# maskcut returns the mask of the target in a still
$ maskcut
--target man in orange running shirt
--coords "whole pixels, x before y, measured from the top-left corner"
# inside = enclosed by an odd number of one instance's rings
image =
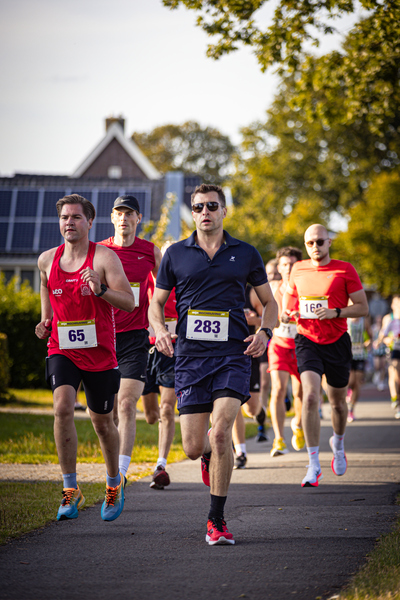
[[[329,249],[332,242],[325,227],[314,223],[305,232],[305,248],[311,260],[299,261],[293,265],[288,286],[284,295],[282,305],[282,321],[287,322],[295,316],[297,323],[297,334],[295,338],[296,353],[303,392],[302,421],[310,463],[305,477],[302,482],[303,487],[317,487],[322,476],[319,458],[320,420],[318,410],[322,374],[326,374],[328,398],[332,409],[333,436],[329,439],[333,453],[331,468],[336,475],[344,475],[347,468],[347,461],[344,449],[344,438],[347,416],[346,394],[352,357],[350,337],[347,332],[347,317],[365,317],[368,313],[368,302],[357,272],[350,263],[329,258]]]

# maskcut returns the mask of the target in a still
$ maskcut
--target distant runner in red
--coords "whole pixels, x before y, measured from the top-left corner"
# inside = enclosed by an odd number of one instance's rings
[[[125,275],[120,261],[114,253],[89,241],[88,235],[95,217],[95,210],[91,202],[75,193],[60,199],[56,204],[60,225],[60,230],[65,242],[61,247],[51,249],[41,254],[38,261],[41,277],[41,322],[36,326],[35,333],[41,339],[49,338],[48,344],[49,350],[46,362],[46,377],[53,391],[54,409],[54,435],[64,482],[63,497],[57,516],[58,520],[78,518],[78,509],[84,504],[85,499],[77,483],[76,467],[77,449],[77,434],[74,421],[74,407],[77,389],[83,380],[91,420],[99,439],[107,470],[106,496],[101,511],[102,520],[113,521],[121,514],[124,503],[124,479],[118,468],[119,435],[112,416],[114,397],[119,387],[120,378],[115,351],[115,327],[113,307],[126,311],[132,311],[135,305],[128,281]]]
[[[298,262],[293,265],[288,286],[283,298],[281,322],[289,322],[294,316],[297,321],[297,334],[295,338],[295,345],[299,371],[303,390],[303,402],[302,421],[310,463],[305,477],[302,482],[303,487],[317,487],[322,475],[319,459],[320,419],[318,411],[321,376],[326,374],[328,397],[332,410],[333,435],[330,440],[333,456],[331,466],[335,475],[344,475],[347,468],[347,461],[344,449],[344,439],[347,416],[346,394],[352,358],[350,337],[347,332],[347,318],[367,316],[368,312],[368,302],[357,272],[350,263],[329,258],[329,249],[332,242],[325,227],[316,223],[305,231],[305,246],[310,259]]]
[[[130,314],[117,310],[115,314],[116,330],[116,353],[121,376],[121,383],[114,407],[114,419],[118,426],[120,441],[119,470],[126,476],[129,466],[136,435],[136,404],[143,391],[146,373],[148,351],[150,346],[148,336],[149,323],[147,314],[149,305],[148,292],[149,274],[156,276],[161,260],[161,252],[154,244],[136,236],[137,228],[142,219],[138,200],[133,195],[124,195],[115,199],[111,217],[115,230],[114,236],[99,243],[115,252],[121,260],[125,273],[128,278],[135,301],[135,310]]]

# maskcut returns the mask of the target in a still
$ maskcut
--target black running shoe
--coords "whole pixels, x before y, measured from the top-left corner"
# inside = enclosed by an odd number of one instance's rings
[[[258,429],[258,433],[256,437],[256,442],[264,442],[268,441],[268,437],[265,430],[264,426],[259,426]]]
[[[243,452],[242,454],[236,457],[233,469],[243,469],[246,467],[247,459],[246,455]]]

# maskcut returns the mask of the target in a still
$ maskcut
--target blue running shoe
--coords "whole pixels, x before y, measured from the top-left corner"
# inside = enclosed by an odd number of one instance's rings
[[[78,485],[77,489],[73,488],[63,488],[63,499],[58,511],[57,518],[58,521],[76,518],[78,517],[78,509],[82,507],[85,501],[85,499]]]
[[[101,511],[101,516],[103,520],[107,521],[111,521],[117,519],[120,515],[123,509],[124,505],[124,478],[122,474],[120,474],[121,478],[120,484],[114,488],[112,487],[106,486],[105,499],[102,506]]]

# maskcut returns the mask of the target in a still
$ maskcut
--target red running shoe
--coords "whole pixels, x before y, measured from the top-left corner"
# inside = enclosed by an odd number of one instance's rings
[[[170,479],[168,474],[163,467],[159,465],[154,472],[152,477],[152,481],[150,487],[157,490],[162,490],[170,484]]]
[[[209,545],[224,544],[235,544],[235,540],[233,539],[233,535],[227,530],[226,523],[224,519],[216,517],[208,520],[207,525],[207,532],[205,540]]]
[[[210,451],[208,458],[204,453],[201,457],[201,466],[202,478],[203,482],[206,486],[210,487],[209,465],[210,461],[211,453]]]

